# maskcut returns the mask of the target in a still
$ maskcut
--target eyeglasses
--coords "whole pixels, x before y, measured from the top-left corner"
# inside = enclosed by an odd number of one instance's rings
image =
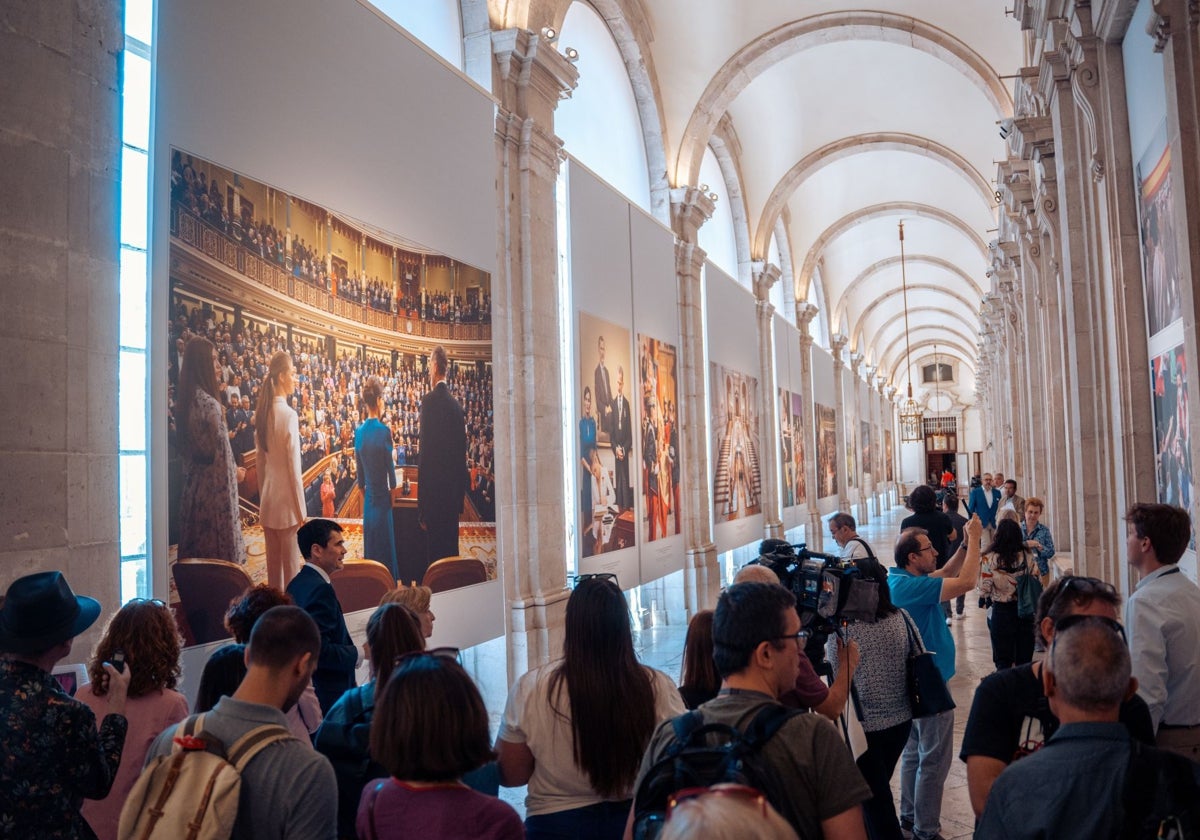
[[[696,787],[682,789],[673,793],[668,799],[667,816],[668,820],[675,808],[687,800],[700,798],[706,796],[724,796],[750,803],[757,807],[763,817],[767,817],[768,806],[766,797],[761,791],[744,785],[730,784],[725,784],[712,787]]]
[[[126,604],[137,603],[148,603],[156,606],[163,607],[169,606],[163,600],[155,598],[150,599],[140,598],[133,598],[126,602]]]
[[[586,573],[574,576],[574,582],[576,586],[585,581],[590,580],[598,580],[611,581],[619,590],[620,586],[617,575],[613,573]]]
[[[802,645],[807,641],[811,634],[808,630],[800,630],[797,633],[773,637],[768,641],[779,641],[791,639]]]
[[[396,657],[394,663],[394,667],[398,668],[403,663],[426,657],[437,659],[450,660],[457,661],[460,653],[460,648],[446,646],[433,648],[427,650],[415,651]]]
[[[923,553],[927,551],[936,551],[936,548],[931,544],[919,549],[916,553]]]

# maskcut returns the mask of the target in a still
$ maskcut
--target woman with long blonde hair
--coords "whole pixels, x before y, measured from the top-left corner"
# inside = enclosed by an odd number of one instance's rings
[[[264,533],[268,582],[272,586],[283,590],[300,569],[302,562],[295,536],[298,528],[304,522],[306,512],[302,482],[299,428],[297,413],[287,404],[287,396],[295,390],[295,372],[290,354],[281,350],[271,356],[267,377],[260,387],[255,419],[256,460],[260,484],[260,522]]]

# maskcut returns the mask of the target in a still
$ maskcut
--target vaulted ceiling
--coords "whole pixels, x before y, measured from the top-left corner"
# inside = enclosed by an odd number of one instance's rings
[[[653,39],[649,44],[667,155],[667,178],[673,186],[696,183],[704,152],[723,119],[737,137],[740,184],[752,259],[765,259],[778,218],[786,218],[797,298],[807,298],[810,283],[821,283],[830,333],[844,332],[852,348],[902,390],[908,382],[897,224],[904,220],[912,370],[939,356],[956,358],[973,385],[979,335],[979,306],[989,284],[987,244],[995,235],[997,209],[991,182],[1004,149],[996,123],[1012,115],[1011,85],[1000,75],[1013,73],[1023,63],[1020,30],[996,0],[873,0],[871,11],[823,0],[641,0]]]

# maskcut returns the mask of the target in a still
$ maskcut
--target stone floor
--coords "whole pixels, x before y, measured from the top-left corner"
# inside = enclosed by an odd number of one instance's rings
[[[981,678],[993,670],[988,632],[983,611],[978,609],[972,597],[968,594],[965,620],[954,620],[952,628],[957,650],[957,674],[949,684],[958,706],[955,722],[955,756],[958,751],[974,691]],[[463,652],[464,663],[480,684],[488,707],[494,731],[498,727],[505,703],[504,651],[502,638]],[[675,681],[679,678],[686,627],[679,625],[659,625],[635,632],[635,646],[642,661],[669,674]],[[949,840],[972,837],[973,817],[968,796],[965,765],[956,758],[947,781],[942,812],[942,834]],[[898,524],[910,512],[897,506],[858,530],[860,535],[867,540],[887,566]],[[501,798],[513,805],[523,816],[525,792],[523,788],[501,789]],[[898,773],[892,785],[898,798]]]

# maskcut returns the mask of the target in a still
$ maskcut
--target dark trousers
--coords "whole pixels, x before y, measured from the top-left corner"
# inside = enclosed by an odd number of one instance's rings
[[[623,835],[631,804],[630,799],[618,802],[602,802],[589,806],[546,814],[527,817],[525,822],[526,840],[619,840]]]
[[[872,792],[872,798],[863,803],[864,819],[870,840],[901,840],[902,836],[890,784],[896,766],[910,734],[911,720],[899,725],[875,732],[866,732],[867,751],[855,762]]]
[[[427,538],[428,542],[427,565],[446,557],[459,555],[459,524],[457,510],[448,513],[440,512],[435,516],[426,517]]]
[[[1018,618],[1018,604],[1014,602],[994,602],[990,631],[994,662],[997,670],[1031,662],[1034,643],[1032,618]]]
[[[960,595],[955,599],[954,608],[959,615],[963,615],[965,603],[965,595]],[[941,602],[941,604],[945,618],[951,618],[952,614],[952,602],[949,600]]]

